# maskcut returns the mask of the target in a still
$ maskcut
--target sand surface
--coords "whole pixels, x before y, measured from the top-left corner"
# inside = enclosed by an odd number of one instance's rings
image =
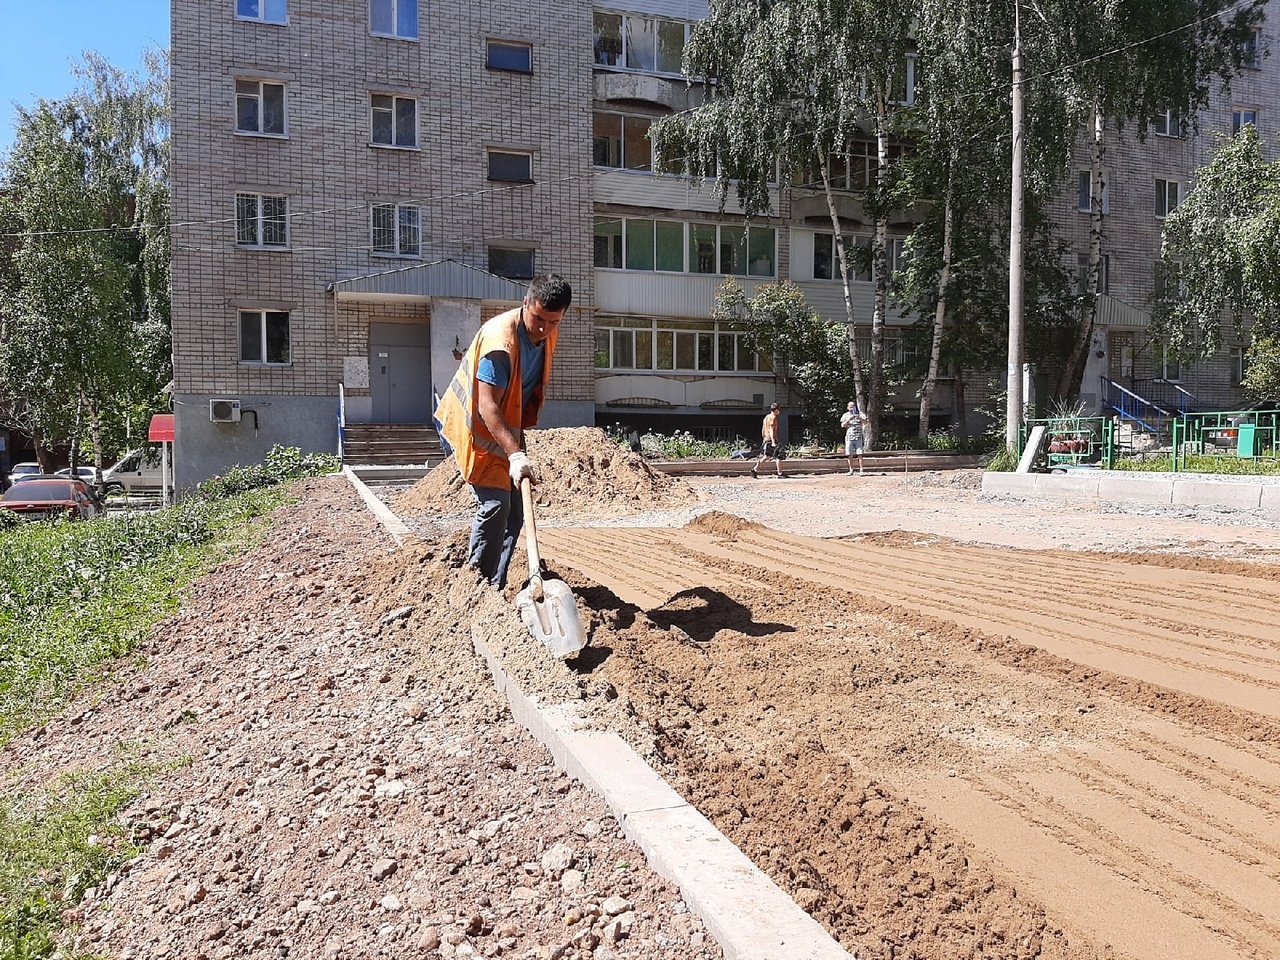
[[[1016,550],[906,533],[821,541],[720,514],[679,529],[568,527],[544,530],[544,554],[574,583],[594,625],[593,651],[581,669],[582,696],[604,681],[654,736],[653,755],[685,794],[860,957],[1127,957],[1148,960],[1280,957],[1280,585],[1271,566],[1205,559],[1147,562],[1140,556]]]

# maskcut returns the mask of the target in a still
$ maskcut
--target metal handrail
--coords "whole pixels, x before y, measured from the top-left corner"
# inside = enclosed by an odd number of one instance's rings
[[[1163,421],[1173,418],[1174,414],[1153,402],[1105,376],[1101,376],[1102,386],[1103,402],[1114,411],[1120,418],[1132,421],[1151,433],[1163,433]],[[1138,409],[1129,409],[1129,405],[1125,402],[1125,398],[1132,398]],[[1111,389],[1121,394],[1118,400],[1113,400],[1110,394]]]
[[[337,424],[338,428],[337,447],[338,458],[341,460],[344,454],[344,433],[346,424],[345,417],[345,397],[344,384],[339,381],[338,388],[338,401]]]

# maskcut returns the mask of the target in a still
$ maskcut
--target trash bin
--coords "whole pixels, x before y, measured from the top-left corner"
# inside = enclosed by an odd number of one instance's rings
[[[1255,458],[1258,454],[1257,444],[1258,438],[1258,429],[1256,424],[1244,423],[1238,425],[1237,442],[1237,456],[1241,458]]]

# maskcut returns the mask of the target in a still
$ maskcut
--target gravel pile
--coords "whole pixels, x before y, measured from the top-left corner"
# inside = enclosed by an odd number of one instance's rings
[[[479,587],[467,575],[441,576],[457,561],[447,544],[430,553],[390,555],[387,541],[341,478],[306,483],[302,503],[283,510],[263,544],[199,581],[181,612],[162,625],[144,651],[147,665],[122,671],[115,688],[73,705],[61,716],[0,750],[6,790],[37,790],[68,771],[97,769],[118,760],[124,743],[130,756],[162,770],[122,816],[143,851],[68,915],[80,928],[67,949],[128,958],[351,957],[515,957],[541,960],[720,957],[719,949],[671,886],[651,872],[601,801],[558,771],[546,750],[511,721],[471,648],[466,608],[499,610],[475,605]],[[506,605],[490,590],[488,603]]]

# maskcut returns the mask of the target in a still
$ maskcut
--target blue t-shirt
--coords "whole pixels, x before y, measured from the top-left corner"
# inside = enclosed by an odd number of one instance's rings
[[[530,340],[523,323],[518,323],[518,335],[522,388],[522,397],[527,398],[536,390],[542,380],[545,351],[545,343],[536,345]],[[481,381],[502,389],[507,388],[511,375],[511,365],[509,356],[504,351],[494,351],[481,358],[478,369],[477,377]]]

